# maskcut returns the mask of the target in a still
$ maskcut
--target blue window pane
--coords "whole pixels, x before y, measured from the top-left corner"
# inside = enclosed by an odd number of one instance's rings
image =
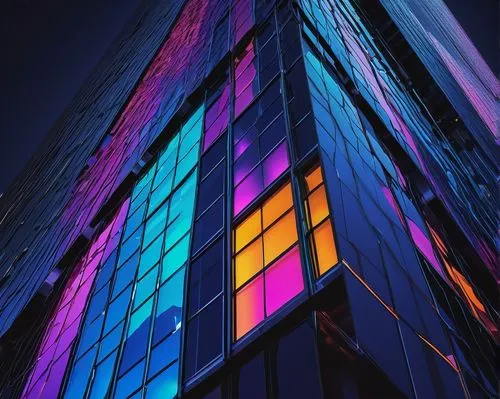
[[[103,338],[100,345],[100,349],[97,361],[99,362],[103,359],[119,346],[121,342],[122,335],[124,327],[124,322],[122,322],[107,335]]]
[[[144,203],[132,214],[129,213],[129,216],[127,217],[127,221],[124,233],[124,239],[128,238],[137,228],[143,220],[144,215],[146,207],[146,204]]]
[[[94,320],[99,314],[103,312],[104,309],[107,304],[108,297],[110,284],[109,283],[99,291],[94,294],[89,305],[86,318],[89,320]]]
[[[106,397],[109,389],[110,382],[112,375],[115,361],[117,352],[115,352],[110,356],[103,362],[96,367],[95,376],[94,376],[92,388],[89,397],[91,399],[101,399]]]
[[[86,355],[76,362],[76,363],[73,367],[68,383],[67,388],[65,392],[65,396],[71,398],[76,398],[83,397],[85,392],[96,353],[96,348],[92,348]]]
[[[101,268],[98,274],[96,281],[95,289],[96,291],[103,287],[111,278],[115,269],[115,265],[117,258],[117,250],[115,250],[108,258],[105,263]]]
[[[170,399],[175,397],[177,393],[178,387],[177,383],[178,373],[178,362],[177,362],[156,377],[148,383],[146,393],[146,399]]]
[[[128,285],[133,281],[135,276],[138,264],[139,252],[138,250],[127,262],[120,267],[116,274],[113,290],[112,298],[114,298]]]
[[[144,369],[144,361],[142,361],[122,377],[118,381],[116,386],[115,397],[118,398],[125,398],[139,388],[142,384]]]
[[[178,358],[180,349],[180,338],[181,336],[180,331],[176,331],[152,350],[151,355],[148,373],[148,379],[154,375],[172,362]]]
[[[166,253],[163,259],[162,264],[162,272],[161,281],[162,283],[166,280],[177,270],[186,262],[189,254],[189,235],[185,235],[173,248]]]
[[[132,290],[132,286],[131,285],[111,303],[108,309],[106,316],[106,320],[104,330],[104,334],[107,334],[118,322],[122,320],[125,315],[126,314]]]
[[[138,230],[137,230],[123,243],[121,245],[119,257],[119,264],[123,264],[126,260],[130,258],[134,252],[136,252],[139,248],[142,240],[143,224]]]
[[[182,308],[182,304],[184,284],[184,268],[183,268],[178,272],[160,288],[156,316],[153,338],[153,344],[157,343],[172,331],[176,329],[180,328]]]
[[[98,338],[99,339],[102,326],[104,320],[104,316],[100,315],[97,319],[86,326],[82,334],[80,339],[80,343],[78,351],[78,355],[81,355],[97,342]]]

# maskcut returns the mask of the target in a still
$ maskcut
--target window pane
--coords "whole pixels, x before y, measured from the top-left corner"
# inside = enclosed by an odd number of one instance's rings
[[[265,203],[262,209],[263,215],[263,227],[266,228],[282,215],[287,210],[292,206],[292,197],[291,184],[289,183],[285,186]]]
[[[237,255],[235,259],[235,287],[236,289],[246,282],[250,278],[258,272],[262,270],[263,265],[262,250],[263,252],[262,243],[262,239],[260,237]]]
[[[237,252],[243,247],[251,241],[259,234],[261,233],[261,210],[259,209],[249,216],[241,223],[237,226],[236,231],[236,246],[235,251]]]
[[[257,167],[234,189],[234,215],[237,215],[261,193],[263,189],[263,184],[261,167]]]
[[[308,202],[310,211],[311,219],[311,227],[315,226],[329,214],[329,211],[326,197],[325,186],[323,185],[311,194],[308,198]]]
[[[180,338],[181,336],[180,331],[176,331],[171,335],[163,341],[156,347],[152,350],[151,355],[149,366],[148,374],[148,378],[152,376],[178,358],[180,349]]]
[[[330,220],[326,220],[314,230],[313,234],[314,238],[318,265],[317,266],[319,275],[323,274],[338,262],[337,254],[334,241],[333,233]]]
[[[147,385],[145,399],[170,399],[176,397],[178,386],[177,375],[178,377],[178,361],[171,366],[156,377],[150,382]]]
[[[236,339],[240,338],[257,325],[264,320],[264,302],[263,277],[261,275],[236,294]]]
[[[266,295],[266,313],[268,317],[287,302],[298,294],[303,291],[304,287],[300,257],[298,246],[296,246],[269,268],[265,271]]]
[[[286,146],[286,142],[282,142],[263,162],[263,178],[264,186],[266,187],[279,177],[289,166],[288,154]]]
[[[125,398],[132,393],[142,385],[144,368],[144,361],[142,361],[132,369],[129,372],[119,379],[116,386],[115,397],[120,398]]]
[[[294,211],[291,211],[283,217],[274,225],[270,229],[264,233],[264,255],[265,265],[267,265],[295,242],[297,241],[297,234]]]
[[[321,171],[321,167],[317,167],[305,177],[306,184],[307,188],[307,192],[311,192],[312,190],[323,182]]]

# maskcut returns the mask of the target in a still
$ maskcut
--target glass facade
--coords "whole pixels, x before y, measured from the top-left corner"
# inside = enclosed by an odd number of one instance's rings
[[[14,360],[1,368],[0,396],[30,398],[250,398],[413,397],[473,398],[495,396],[496,280],[492,272],[495,235],[493,200],[476,177],[492,174],[489,161],[472,165],[441,130],[428,109],[392,62],[393,55],[360,2],[348,0],[187,0],[175,5],[157,0],[169,32],[150,27],[147,42],[155,48],[141,76],[128,83],[131,92],[94,147],[78,154],[84,161],[73,176],[66,200],[56,205],[44,233],[53,237],[17,253],[18,240],[6,242],[9,268],[0,267],[0,343]],[[7,228],[13,229],[10,211],[6,213]],[[29,272],[33,276],[26,285],[20,284]],[[479,173],[470,175],[463,172],[465,166]],[[126,63],[118,74],[126,74]],[[46,261],[38,267],[34,259]]]

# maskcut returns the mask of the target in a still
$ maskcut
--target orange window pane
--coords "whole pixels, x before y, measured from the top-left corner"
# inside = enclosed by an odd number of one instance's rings
[[[237,252],[261,233],[261,212],[259,208],[258,210],[246,218],[236,229],[235,247],[235,252]]]
[[[316,228],[313,233],[318,264],[317,266],[319,275],[323,274],[334,266],[338,261],[331,223],[328,219]]]
[[[311,227],[314,227],[329,214],[328,204],[326,198],[325,186],[324,185],[320,187],[309,196],[308,199],[309,208],[311,216]]]
[[[292,196],[291,184],[289,183],[285,186],[266,202],[263,207],[263,227],[265,228],[271,224],[283,214],[290,208],[291,208],[293,203]]]
[[[242,285],[263,268],[262,245],[262,240],[260,237],[238,254],[235,258],[235,290]]]
[[[294,212],[291,211],[281,219],[267,231],[264,234],[264,257],[265,265],[267,265],[295,242],[297,241],[297,233]]]
[[[263,276],[260,275],[247,286],[237,293],[235,299],[236,339],[240,338],[257,325],[264,320],[264,297]]]
[[[319,166],[316,168],[305,177],[307,189],[307,192],[313,191],[312,190],[323,182],[321,171],[321,167]]]

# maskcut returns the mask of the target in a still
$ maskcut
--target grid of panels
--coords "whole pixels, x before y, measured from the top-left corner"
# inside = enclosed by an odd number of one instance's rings
[[[99,274],[96,286],[85,321],[76,356],[65,394],[68,397],[81,397],[86,391],[90,398],[100,398],[113,392],[113,397],[123,398],[133,395],[147,385],[147,397],[175,396],[177,389],[178,363],[180,344],[185,265],[189,252],[191,222],[193,217],[197,174],[196,169],[202,131],[204,108],[200,107],[186,121],[178,133],[173,136],[154,164],[137,183],[132,194],[125,228],[121,240],[116,264],[110,264],[109,268]]]
[[[128,199],[120,208],[106,227],[92,242],[89,249],[75,267],[66,284],[52,316],[47,323],[47,327],[34,364],[23,391],[22,398],[57,397],[59,393],[61,384],[70,356],[74,342],[79,332],[80,322],[84,314],[88,299],[96,276],[104,266],[108,260],[114,258],[113,254],[118,244],[129,203]]]
[[[268,199],[255,211],[247,217],[234,228],[233,271],[233,294],[234,298],[235,340],[239,339],[304,290],[304,284],[299,249],[297,244],[298,238],[293,205],[291,184],[289,182]]]

